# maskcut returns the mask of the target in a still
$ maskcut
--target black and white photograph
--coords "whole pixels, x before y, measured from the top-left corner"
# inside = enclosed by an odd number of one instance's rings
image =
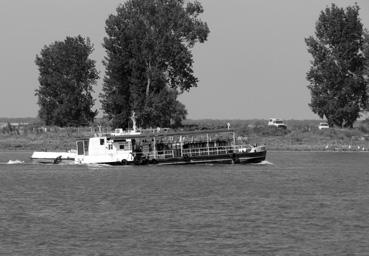
[[[369,256],[369,0],[94,0],[0,0],[0,255],[19,256],[199,256],[222,255],[271,256]]]

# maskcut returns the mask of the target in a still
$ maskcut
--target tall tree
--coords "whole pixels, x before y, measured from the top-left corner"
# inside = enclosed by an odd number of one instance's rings
[[[365,58],[363,54],[363,26],[359,17],[359,6],[357,5],[343,9],[333,4],[322,11],[316,24],[315,37],[311,36],[305,40],[308,48],[308,52],[312,55],[313,59],[311,67],[307,74],[307,79],[310,83],[309,87],[311,94],[311,103],[309,104],[314,113],[318,114],[322,118],[326,118],[330,125],[335,125],[341,127],[348,127],[352,128],[354,123],[359,117],[362,110],[366,108],[368,98],[364,73],[364,66]]]
[[[93,51],[93,46],[90,42],[89,38],[85,39],[80,35],[76,37],[68,37],[63,41],[57,41],[43,48],[40,54],[36,56],[35,62],[39,69],[39,81],[40,85],[35,94],[38,96],[38,103],[40,107],[39,116],[47,125],[68,126],[75,126],[88,125],[88,123],[93,121],[98,111],[92,111],[94,101],[92,96],[93,86],[98,78],[98,73],[95,67],[95,61],[90,59],[90,55]]]
[[[364,36],[363,51],[365,58],[364,76],[367,82],[368,85],[369,83],[369,32],[366,28],[364,31]],[[366,107],[369,107],[369,103],[368,106]]]
[[[194,76],[192,67],[193,59],[191,48],[198,42],[204,42],[207,38],[209,31],[207,24],[201,21],[198,16],[204,11],[199,1],[191,2],[181,0],[128,0],[117,8],[115,15],[110,15],[106,22],[106,31],[107,35],[104,39],[104,44],[107,54],[105,61],[106,72],[101,97],[102,107],[107,114],[115,120],[115,125],[127,127],[131,110],[137,114],[139,125],[144,126],[164,125],[168,122],[158,123],[158,119],[148,118],[148,113],[152,113],[153,108],[160,97],[168,96],[170,100],[161,99],[161,106],[166,103],[166,109],[176,109],[181,104],[176,100],[178,93],[170,93],[173,88],[179,92],[188,91],[193,87],[197,86],[198,79]],[[167,120],[171,113],[166,111],[161,114],[166,116],[159,120]],[[182,111],[182,116],[186,113]]]
[[[148,98],[144,109],[141,114],[142,120],[143,118],[148,125],[149,123],[151,127],[156,127],[158,126],[167,127],[170,125],[175,126],[179,126],[182,120],[185,119],[187,112],[184,105],[177,100],[177,91],[173,89],[162,89],[158,94],[153,94]]]

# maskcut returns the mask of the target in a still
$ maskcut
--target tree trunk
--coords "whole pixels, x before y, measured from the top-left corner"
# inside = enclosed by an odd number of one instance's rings
[[[147,64],[147,80],[146,93],[146,97],[148,97],[150,91],[151,79],[151,65],[150,60]]]
[[[151,83],[151,79],[149,75],[148,74],[147,80],[146,93],[146,97],[150,96],[149,95],[150,87]]]

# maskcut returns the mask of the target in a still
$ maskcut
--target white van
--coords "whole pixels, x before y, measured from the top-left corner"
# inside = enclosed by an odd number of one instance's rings
[[[283,121],[282,119],[274,118],[270,118],[268,122],[268,126],[273,126],[278,128],[282,128],[286,129],[287,127],[287,126]]]
[[[319,130],[325,129],[329,129],[329,124],[325,122],[321,122],[318,127]]]

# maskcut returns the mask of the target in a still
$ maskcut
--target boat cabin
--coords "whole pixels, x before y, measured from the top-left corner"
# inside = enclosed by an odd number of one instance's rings
[[[132,149],[134,144],[134,139],[130,138],[126,139],[112,136],[100,136],[94,137],[88,139],[80,140],[76,142],[77,147],[77,151],[76,162],[81,163],[109,163],[109,164],[113,162],[120,163],[128,161],[133,161],[132,153]]]

